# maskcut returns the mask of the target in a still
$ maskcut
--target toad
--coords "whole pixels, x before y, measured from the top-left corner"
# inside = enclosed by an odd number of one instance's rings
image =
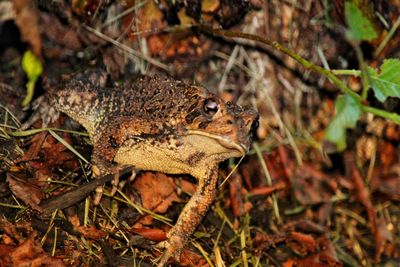
[[[258,114],[252,110],[244,110],[239,106],[223,100],[202,86],[192,85],[166,77],[156,77],[143,76],[133,82],[127,82],[117,85],[109,81],[106,74],[98,71],[90,71],[67,77],[60,85],[52,86],[52,101],[57,109],[78,122],[86,129],[93,144],[92,162],[94,175],[103,175],[112,173],[118,175],[118,168],[129,165],[138,170],[158,171],[170,174],[190,174],[198,180],[197,189],[182,211],[175,225],[167,234],[168,239],[165,243],[165,251],[157,266],[164,266],[171,257],[178,257],[181,250],[202,219],[215,198],[218,173],[218,163],[232,157],[241,157],[248,151],[251,140],[251,134],[258,122]]]

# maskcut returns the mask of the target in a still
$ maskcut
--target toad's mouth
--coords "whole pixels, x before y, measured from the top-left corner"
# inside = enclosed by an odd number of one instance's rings
[[[197,135],[207,137],[214,140],[219,143],[222,147],[229,149],[232,149],[238,151],[241,155],[245,155],[248,151],[248,146],[240,142],[237,142],[228,137],[219,135],[217,135],[201,131],[195,130],[190,130],[186,133],[189,135]]]

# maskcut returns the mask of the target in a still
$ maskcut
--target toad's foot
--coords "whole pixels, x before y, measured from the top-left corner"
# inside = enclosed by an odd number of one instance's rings
[[[132,168],[131,173],[131,174],[128,179],[122,180],[124,181],[120,181],[120,175],[116,176],[112,181],[112,185],[113,185],[111,193],[112,196],[114,196],[118,189],[122,190],[125,185],[127,181],[131,182],[136,178],[138,171]]]
[[[169,259],[174,258],[178,262],[180,262],[180,256],[182,249],[186,243],[186,240],[181,237],[174,235],[176,236],[169,237],[167,241],[166,242],[162,244],[165,249],[165,250],[159,261],[157,265],[157,267],[162,267],[166,265]]]
[[[111,182],[113,186],[111,192],[111,196],[115,195],[118,189],[123,187],[124,183],[120,184],[119,180],[121,171],[125,166],[115,166],[110,164],[106,165],[103,162],[103,165],[93,165],[92,170],[94,177],[99,177],[108,174],[113,174],[114,176],[113,180]],[[94,201],[94,205],[97,205],[96,206],[100,203],[102,196],[104,192],[104,185],[96,188],[95,192]],[[130,179],[134,179],[134,176],[135,178],[137,172],[133,170]]]
[[[103,165],[93,165],[92,168],[92,172],[94,177],[100,177],[104,175],[110,174],[114,174],[114,177],[112,181],[113,187],[115,183],[118,184],[119,178],[119,171],[116,167],[112,167],[108,166],[106,167]],[[102,186],[97,187],[95,191],[94,201],[94,205],[96,206],[100,203],[104,190],[104,185],[100,185]]]

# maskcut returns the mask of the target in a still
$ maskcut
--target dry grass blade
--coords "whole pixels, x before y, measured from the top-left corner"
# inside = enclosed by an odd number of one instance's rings
[[[8,208],[19,209],[25,209],[27,208],[26,206],[18,205],[14,205],[5,203],[1,203],[0,201],[0,206]]]
[[[53,211],[51,218],[48,224],[48,226],[46,232],[43,236],[40,242],[42,246],[43,246],[46,240],[54,225],[54,221],[56,216],[58,212],[58,210],[54,210],[56,211]]]
[[[260,163],[265,176],[266,182],[268,186],[272,186],[272,179],[269,172],[268,168],[265,162],[260,149],[257,142],[256,141],[253,145],[255,151]],[[278,201],[277,197],[275,193],[272,193],[270,197],[272,198],[273,207],[274,213],[278,222],[281,222],[281,218],[279,210]]]
[[[127,196],[120,190],[118,188],[117,192],[125,199],[122,199],[115,197],[117,200],[121,200],[128,204],[134,208],[141,214],[147,214],[151,216],[153,218],[166,224],[170,226],[172,226],[171,222],[172,220],[161,215],[155,213],[138,205],[131,201],[131,199]]]
[[[88,134],[83,132],[69,130],[56,128],[37,128],[39,129],[35,129],[20,131],[7,131],[7,132],[10,136],[19,137],[24,137],[32,135],[45,131],[52,131],[56,132],[56,131],[79,135],[84,136],[88,136]]]
[[[88,164],[90,164],[91,163],[87,160],[77,151],[61,137],[56,133],[53,130],[49,130],[49,132],[52,136],[66,147],[77,156],[83,161]]]
[[[199,243],[194,241],[193,243],[192,241],[193,246],[197,248],[202,255],[203,257],[207,262],[210,267],[214,267],[214,265],[208,255],[208,254]]]
[[[101,205],[99,205],[103,212],[111,222],[118,231],[123,237],[128,244],[129,242],[129,238],[125,235],[124,231],[121,230],[116,220],[111,216],[110,215],[108,211]]]
[[[236,170],[244,158],[246,156],[242,156],[239,161],[230,172],[223,181],[220,185],[219,187],[222,187],[225,183],[231,176]]]
[[[141,59],[145,60],[151,64],[166,71],[169,71],[169,67],[166,65],[160,62],[133,49],[117,41],[116,41],[108,36],[86,25],[82,26],[90,32],[91,32],[101,38],[111,43],[117,47],[125,52],[129,53],[129,54]]]
[[[111,18],[103,23],[100,27],[103,28],[111,24],[128,15],[137,9],[143,6],[147,3],[147,0],[136,3],[131,7],[120,13],[116,16],[112,18]]]
[[[10,117],[15,125],[19,127],[21,126],[21,124],[17,117],[5,106],[1,104],[0,103],[0,108],[4,110],[4,122],[3,122],[6,127],[8,124],[8,117]]]
[[[243,229],[240,234],[240,242],[241,248],[242,262],[242,266],[247,267],[248,267],[247,257],[248,257],[246,249],[246,237],[245,232]]]
[[[213,250],[215,255],[215,259],[216,265],[218,267],[224,267],[226,266],[222,258],[221,251],[219,247],[220,246],[216,246]]]

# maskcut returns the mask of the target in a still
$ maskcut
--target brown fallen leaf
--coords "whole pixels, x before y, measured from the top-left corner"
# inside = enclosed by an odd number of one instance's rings
[[[340,262],[328,259],[324,257],[319,253],[306,257],[301,259],[291,259],[285,262],[284,262],[282,266],[287,267],[339,267],[344,266]]]
[[[13,251],[15,246],[10,245],[0,244],[0,266],[12,266],[12,260],[9,254]]]
[[[192,195],[195,193],[197,185],[185,179],[177,179],[175,182],[180,189],[181,190],[187,194]]]
[[[27,0],[14,0],[13,2],[16,15],[15,21],[17,25],[21,35],[21,39],[30,45],[34,54],[40,57],[42,50],[42,44],[40,36],[40,32],[38,26],[38,12],[33,1]]]
[[[380,159],[381,167],[385,170],[389,169],[388,168],[399,160],[398,156],[398,149],[395,148],[393,144],[388,142],[384,140],[380,140],[378,143],[377,153],[378,153]]]
[[[203,257],[192,251],[187,249],[183,249],[180,258],[179,266],[201,267],[205,267],[209,266]]]
[[[289,158],[286,148],[284,146],[280,146],[277,150],[272,153],[268,154],[264,154],[264,159],[269,171],[273,181],[279,182],[281,181],[286,183],[289,189],[291,185],[290,183],[290,179],[293,175],[294,169],[294,164],[293,160]]]
[[[0,258],[1,258],[7,255],[12,251],[15,246],[16,245],[6,244],[0,244]],[[5,266],[7,265],[1,264],[0,265],[1,266]]]
[[[15,245],[15,243],[13,239],[9,236],[6,234],[2,234],[1,238],[1,242],[5,245]],[[1,249],[0,251],[1,253]]]
[[[388,140],[395,141],[400,141],[400,127],[398,124],[392,123],[388,123],[385,128],[384,131],[384,135]]]
[[[70,151],[61,143],[56,140],[56,139],[46,132],[41,132],[41,133],[34,135],[31,140],[31,144],[29,148],[23,157],[18,161],[23,162],[28,162],[31,167],[35,169],[34,175],[38,180],[38,182],[42,181],[46,181],[49,176],[51,176],[51,170],[62,165],[63,166],[69,169],[76,169],[79,165],[74,154]],[[72,140],[69,134],[65,133],[61,133],[59,134],[67,143],[72,144]],[[38,186],[45,186],[46,188],[47,183],[45,184],[41,184]],[[44,180],[39,178],[44,178]]]
[[[48,134],[47,132],[42,132],[33,136],[31,140],[30,141],[31,144],[28,149],[20,160],[20,162],[29,161],[36,159],[39,157],[39,153],[41,149],[42,145],[46,138]]]
[[[14,248],[7,256],[11,262],[11,266],[31,267],[35,266],[39,267],[40,266],[65,266],[65,264],[59,259],[50,256],[45,253],[40,245],[40,243],[35,240],[36,234],[32,233],[29,238]]]
[[[316,239],[315,239],[310,235],[306,235],[301,233],[291,232],[291,238],[294,238],[298,242],[298,245],[302,245],[304,248],[308,247],[309,251],[305,254],[313,253],[312,254],[305,256],[300,259],[290,259],[283,263],[283,266],[294,266],[298,267],[302,266],[307,267],[313,266],[320,267],[339,267],[343,265],[338,259],[333,245],[327,236],[324,234]]]
[[[165,213],[170,205],[174,202],[180,202],[180,198],[178,196],[176,192],[176,186],[172,178],[165,175],[161,173],[148,172],[144,172],[139,175],[140,176],[135,178],[132,185],[135,190],[140,193],[141,198],[143,207],[157,213]]]
[[[17,242],[22,243],[25,239],[25,235],[23,234],[28,232],[28,233],[32,231],[32,227],[30,222],[20,222],[16,224],[10,221],[3,217],[0,217],[0,232],[7,234],[10,238],[11,236],[13,240],[19,241]],[[4,240],[2,240],[3,242],[4,244]]]
[[[99,240],[105,238],[108,234],[108,233],[97,228],[93,226],[80,226],[78,227],[74,227],[74,231],[75,230],[82,234],[84,237],[96,240]]]
[[[319,235],[324,233],[326,232],[326,228],[321,225],[310,220],[304,219],[298,219],[300,220],[291,221],[285,224],[283,227],[286,231],[297,231],[301,232],[314,233]]]
[[[41,155],[42,159],[45,163],[45,168],[50,169],[62,165],[69,169],[76,169],[79,165],[76,160],[76,156],[67,148],[63,144],[59,142],[52,136],[48,135],[45,139],[41,148]],[[71,136],[67,133],[59,133],[60,137],[69,144],[72,144]]]
[[[44,192],[51,185],[48,183],[48,179],[53,177],[52,170],[57,167],[62,166],[68,169],[75,169],[79,166],[75,155],[53,137],[46,132],[42,132],[33,136],[31,140],[31,145],[23,157],[19,161],[19,163],[26,162],[32,174],[32,179],[19,179],[17,180],[15,175],[11,176],[7,178],[10,184],[10,187],[16,196],[24,201],[24,203],[30,206],[36,210],[41,211],[41,209],[38,205],[40,201],[44,198]],[[60,135],[67,143],[72,143],[70,135],[62,132]]]
[[[7,172],[7,181],[11,190],[17,198],[21,199],[25,204],[29,206],[38,211],[42,211],[39,205],[40,201],[44,198],[44,194],[39,187],[31,183],[27,180],[19,177],[15,173]]]
[[[79,216],[77,214],[73,214],[73,215],[68,216],[68,220],[73,226],[74,231],[78,232],[85,237],[88,238],[96,240],[102,239],[107,236],[108,233],[97,228],[93,226],[82,226],[80,222]]]
[[[231,178],[229,182],[229,192],[232,211],[234,216],[237,217],[244,215],[245,213],[243,198],[242,193],[243,188],[242,187],[241,178],[239,174],[235,173],[233,173]]]
[[[62,53],[60,54],[56,54],[52,53],[51,55],[56,58],[64,58],[70,56],[71,52],[79,52],[82,48],[82,43],[78,35],[77,30],[71,29],[71,25],[68,27],[64,25],[58,20],[56,16],[47,13],[41,12],[40,15],[40,19],[41,27],[47,29],[42,33],[52,42],[53,46],[60,46]],[[49,55],[47,49],[55,49],[52,47],[46,46],[45,55]]]
[[[293,179],[293,187],[297,200],[303,205],[311,205],[318,204],[324,202],[328,202],[331,198],[338,186],[335,178],[327,175],[316,169],[312,165],[304,164],[295,169],[295,179]]]
[[[287,238],[287,236],[282,234],[274,234],[274,235],[261,232],[257,231],[255,236],[253,239],[253,244],[255,251],[259,254],[280,243],[284,242]]]
[[[323,234],[323,235],[317,238],[317,245],[321,255],[321,259],[324,261],[334,261],[338,263],[339,263],[339,260],[334,246],[329,238],[327,234]]]
[[[399,166],[393,166],[389,172],[388,174],[381,174],[379,170],[374,171],[370,184],[372,192],[378,191],[384,194],[388,197],[393,200],[400,200],[400,164],[397,165]]]
[[[352,177],[354,185],[355,195],[357,199],[365,208],[367,212],[368,219],[369,225],[373,234],[375,238],[375,261],[379,262],[382,254],[384,250],[386,242],[391,239],[389,232],[383,230],[387,228],[382,223],[377,217],[376,211],[372,203],[371,197],[369,191],[356,166],[355,160],[352,154],[348,153],[345,154],[346,162],[346,166],[349,170],[349,174]]]
[[[253,195],[269,195],[276,191],[281,190],[286,188],[286,183],[285,183],[281,181],[277,183],[272,186],[268,186],[260,187],[252,189],[249,193]]]
[[[294,231],[290,233],[290,237],[287,241],[292,250],[299,254],[305,255],[311,253],[315,252],[316,248],[316,242],[313,236],[309,234],[306,234],[299,232]]]
[[[136,234],[140,235],[149,240],[155,241],[159,242],[167,239],[166,232],[160,229],[139,228],[138,228],[131,228],[130,231]]]

